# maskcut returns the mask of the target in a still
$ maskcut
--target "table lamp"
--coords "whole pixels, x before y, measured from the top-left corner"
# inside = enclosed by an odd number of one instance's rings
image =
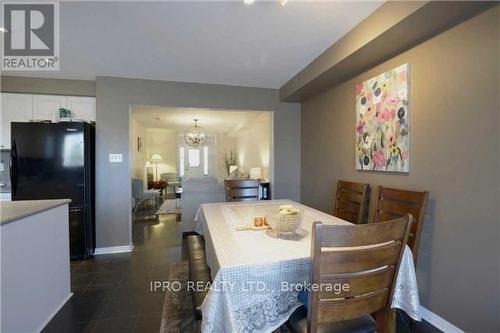
[[[259,167],[255,167],[250,169],[250,179],[262,179],[262,169]]]

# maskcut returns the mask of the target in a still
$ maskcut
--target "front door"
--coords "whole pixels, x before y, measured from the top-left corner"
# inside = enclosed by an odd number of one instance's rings
[[[202,178],[203,176],[203,146],[193,147],[186,145],[184,147],[184,173],[186,178]]]
[[[179,144],[179,169],[182,177],[186,179],[191,178],[201,178],[209,176],[215,177],[215,149],[216,147],[214,138],[208,136],[207,141],[204,145],[200,145],[196,147],[192,147],[183,142]]]

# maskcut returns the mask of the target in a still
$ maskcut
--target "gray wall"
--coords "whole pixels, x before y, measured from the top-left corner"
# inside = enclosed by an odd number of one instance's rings
[[[400,188],[431,191],[431,200],[422,235],[417,272],[421,301],[424,306],[464,330],[470,332],[500,332],[499,315],[499,186],[499,106],[499,30],[499,5],[346,82],[306,101],[302,106],[302,199],[304,203],[327,212],[332,212],[335,183],[342,179]],[[362,172],[355,171],[355,85],[403,63],[410,63],[410,126],[411,150],[409,174]],[[372,194],[372,211],[376,192]]]
[[[97,77],[96,88],[97,109],[96,114],[96,184],[96,209],[97,247],[105,247],[129,245],[131,236],[130,217],[131,199],[129,141],[129,106],[140,105],[148,105],[178,107],[191,107],[274,111],[274,166],[275,172],[273,189],[275,198],[290,198],[300,201],[300,104],[279,103],[278,90],[268,89],[199,84],[130,79],[103,77]],[[108,153],[123,153],[124,163],[108,163]]]
[[[96,81],[54,79],[31,77],[1,76],[0,81],[0,87],[2,92],[22,93],[45,94],[81,96],[95,96]]]

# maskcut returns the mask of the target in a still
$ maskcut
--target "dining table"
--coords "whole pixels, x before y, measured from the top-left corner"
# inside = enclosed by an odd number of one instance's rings
[[[313,222],[318,221],[327,224],[351,224],[349,222],[291,200],[271,200],[265,201],[202,204],[197,211],[195,231],[204,236],[207,262],[213,282],[201,306],[202,315],[201,332],[272,332],[286,322],[291,314],[302,304],[298,298],[302,286],[310,282],[311,256],[311,233]],[[406,246],[400,266],[391,307],[401,309],[410,317],[417,321],[422,320],[414,265],[411,250]],[[242,228],[253,225],[255,217],[263,217],[277,210],[281,205],[291,205],[301,210],[302,218],[300,227],[295,234],[277,235],[270,230],[241,230]]]

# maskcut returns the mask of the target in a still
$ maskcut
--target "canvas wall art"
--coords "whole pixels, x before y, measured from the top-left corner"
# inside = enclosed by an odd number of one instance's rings
[[[356,169],[361,170],[404,172],[409,172],[409,94],[409,67],[407,63],[356,85]]]

